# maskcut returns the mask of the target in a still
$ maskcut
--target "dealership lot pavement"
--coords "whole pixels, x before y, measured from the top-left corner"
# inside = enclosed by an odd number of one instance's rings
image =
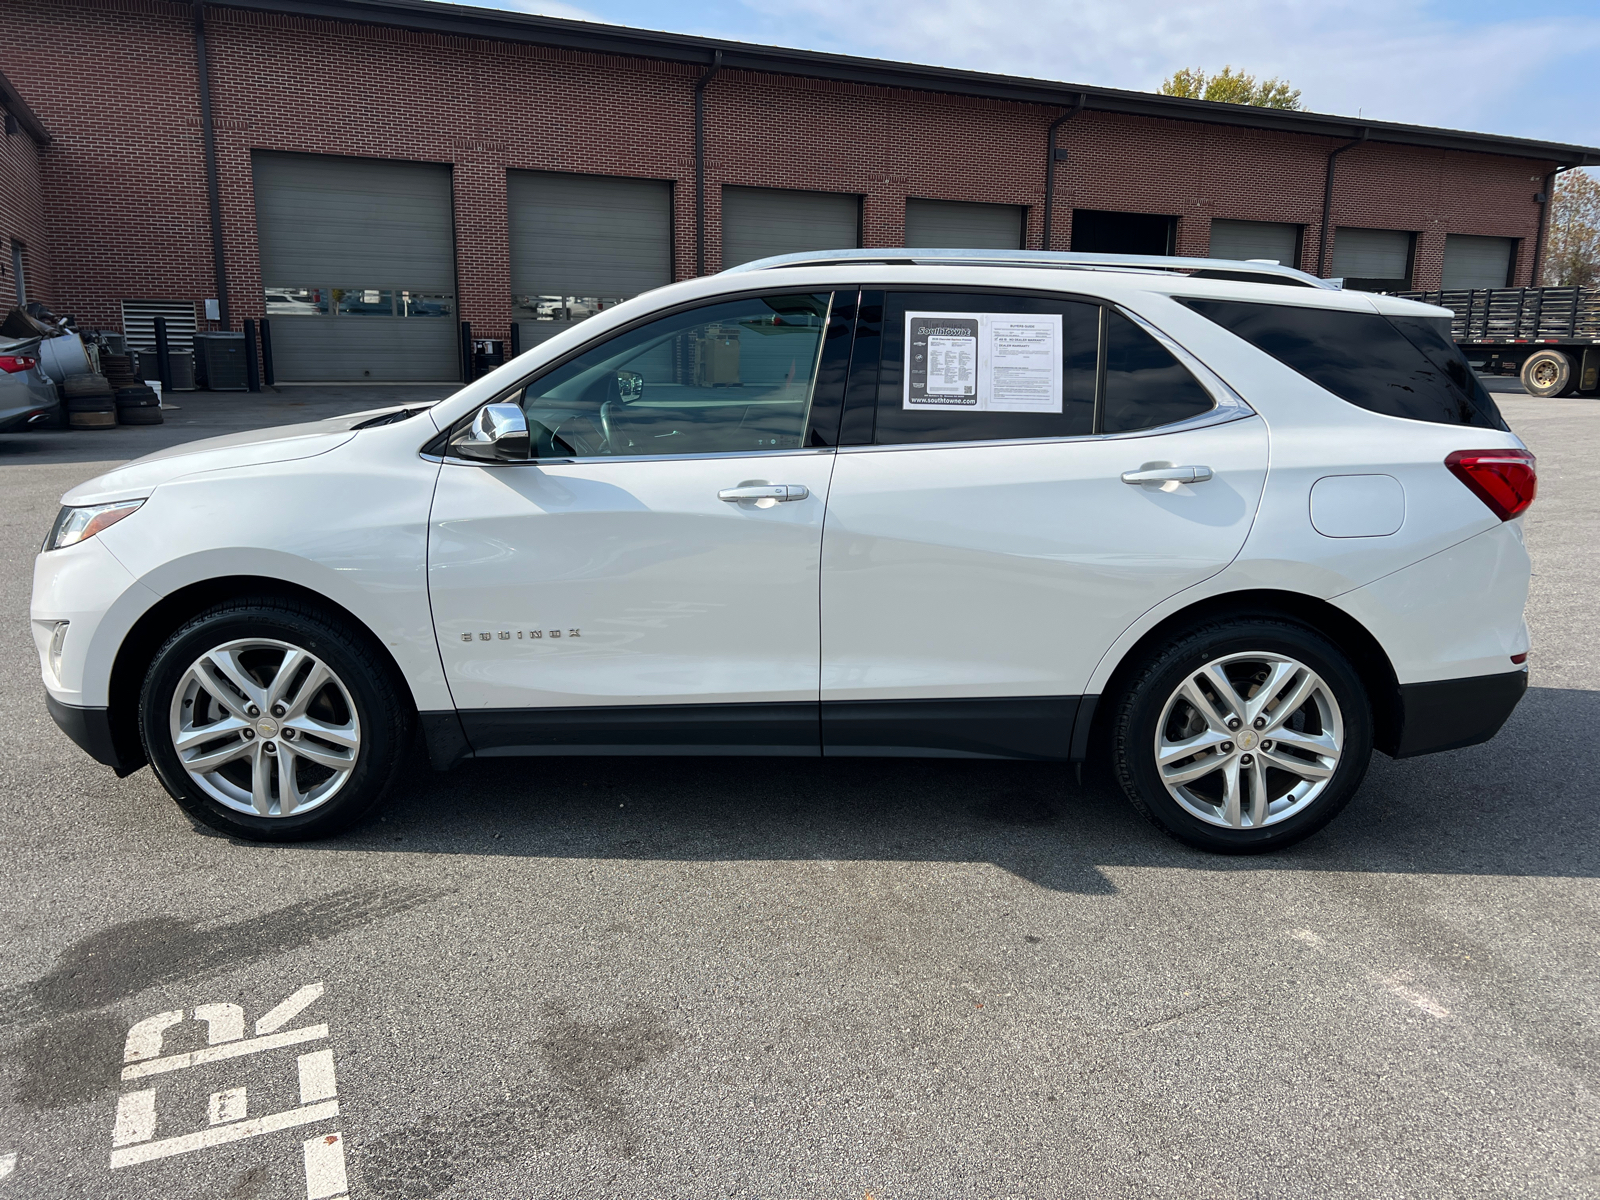
[[[245,845],[192,827],[144,770],[120,782],[79,753],[45,716],[26,616],[31,558],[63,490],[116,458],[212,432],[424,397],[422,388],[185,397],[162,429],[0,437],[0,940],[0,1197],[258,1200],[336,1196],[342,1154],[351,1197],[738,1197],[742,1198],[1592,1196],[1600,1189],[1600,963],[1593,944],[1600,921],[1600,638],[1600,402],[1499,396],[1513,425],[1540,457],[1541,497],[1531,513],[1533,690],[1492,744],[1406,763],[1378,757],[1362,793],[1332,827],[1285,855],[1247,860],[1214,859],[1168,842],[1101,785],[1052,766],[949,761],[499,760],[416,777],[385,816],[334,842],[286,848]],[[199,1009],[211,1024],[177,1023],[124,1080],[124,1039],[136,1021]],[[231,1009],[242,1008],[244,1054],[208,1061],[206,1031],[225,1038]],[[161,1157],[139,1162],[115,1137],[153,1118]]]

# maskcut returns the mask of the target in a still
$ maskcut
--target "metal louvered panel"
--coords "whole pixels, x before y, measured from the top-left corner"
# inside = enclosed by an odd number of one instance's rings
[[[448,165],[255,151],[252,157],[263,286],[292,288],[318,284],[340,287],[399,288],[454,294],[455,274],[451,172]]]
[[[1302,227],[1294,224],[1225,220],[1212,220],[1209,255],[1216,258],[1244,260],[1270,260],[1286,266],[1296,266]]]
[[[860,196],[847,194],[725,186],[722,190],[722,265],[724,269],[764,257],[815,250],[858,247],[860,243]]]
[[[508,211],[510,234],[512,291],[516,295],[628,298],[672,281],[672,186],[665,181],[513,170],[508,174]]]
[[[906,201],[905,242],[906,247],[934,249],[1003,249],[1018,250],[1023,248],[1023,210],[1020,206],[918,199],[913,198]]]
[[[125,300],[121,302],[123,333],[129,349],[152,350],[156,348],[154,320],[157,316],[166,318],[168,345],[170,350],[191,350],[197,328],[196,307],[193,301]]]
[[[1442,285],[1445,290],[1482,289],[1504,289],[1509,281],[1514,239],[1450,234],[1446,238],[1443,262]]]

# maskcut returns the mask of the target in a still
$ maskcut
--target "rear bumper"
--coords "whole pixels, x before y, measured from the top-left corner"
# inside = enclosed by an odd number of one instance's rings
[[[1400,685],[1401,732],[1392,756],[1405,758],[1481,744],[1492,738],[1500,729],[1528,688],[1528,673],[1526,668],[1504,673],[1451,680]]]
[[[112,768],[119,777],[123,777],[143,766],[143,760],[132,761],[118,751],[113,734],[109,711],[105,708],[88,708],[65,704],[46,691],[46,707],[55,723],[81,748],[97,761]]]

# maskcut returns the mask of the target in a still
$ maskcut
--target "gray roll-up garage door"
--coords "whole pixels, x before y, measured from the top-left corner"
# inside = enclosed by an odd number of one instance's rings
[[[288,382],[368,380],[401,381],[452,381],[460,378],[451,173],[447,165],[255,151],[252,158],[263,283],[277,379]]]
[[[1212,220],[1209,257],[1236,260],[1272,260],[1286,266],[1296,266],[1301,227],[1293,224],[1224,220]]]
[[[1447,234],[1443,263],[1442,287],[1448,290],[1508,287],[1514,241],[1508,238]]]
[[[1332,277],[1345,279],[1346,286],[1358,290],[1406,290],[1410,288],[1412,248],[1414,236],[1411,232],[1341,227],[1336,229],[1332,265]]]
[[[722,265],[725,269],[760,258],[804,251],[857,247],[860,243],[860,196],[847,194],[724,186],[722,190]]]
[[[513,310],[524,350],[599,310],[672,281],[672,186],[665,181],[513,170],[507,174]]]
[[[912,198],[906,201],[905,245],[912,248],[935,249],[1023,249],[1024,209],[1019,206],[982,203],[955,202]]]

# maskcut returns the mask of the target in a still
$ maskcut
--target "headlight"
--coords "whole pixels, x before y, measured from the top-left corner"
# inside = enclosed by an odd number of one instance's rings
[[[61,509],[43,546],[45,551],[64,548],[88,539],[133,513],[144,503],[143,499],[80,507],[65,507]]]

